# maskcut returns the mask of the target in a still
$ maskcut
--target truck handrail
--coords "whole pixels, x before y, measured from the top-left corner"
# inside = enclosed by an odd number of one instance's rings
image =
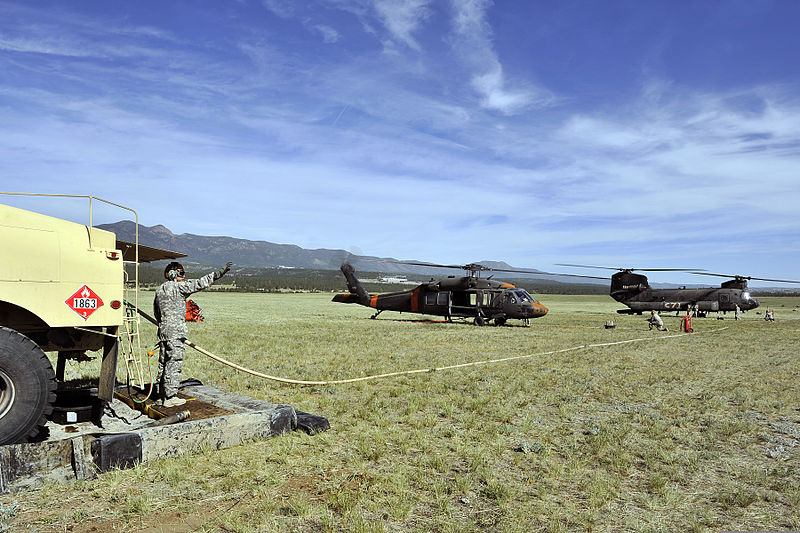
[[[40,197],[80,198],[85,198],[89,200],[89,228],[93,228],[93,202],[94,200],[129,211],[134,214],[135,230],[135,243],[134,276],[134,302],[138,308],[139,250],[139,230],[138,213],[133,209],[95,196],[89,195],[56,194],[52,193],[36,193],[14,192],[6,192],[0,191],[0,195],[17,196]],[[91,248],[92,239],[91,230],[89,233],[89,243]]]

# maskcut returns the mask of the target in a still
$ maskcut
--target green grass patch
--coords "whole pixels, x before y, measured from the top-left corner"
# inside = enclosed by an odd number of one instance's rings
[[[351,384],[303,387],[262,380],[230,369],[188,349],[183,374],[210,385],[328,417],[332,430],[312,437],[301,432],[223,450],[207,450],[105,474],[93,481],[47,487],[21,495],[0,495],[2,518],[13,531],[163,530],[168,531],[629,531],[800,530],[800,401],[798,343],[800,298],[763,298],[765,304],[777,310],[774,324],[749,311],[742,320],[694,319],[695,334],[676,337],[679,318],[663,316],[670,333],[648,331],[646,317],[616,315],[617,304],[607,296],[542,296],[551,313],[526,327],[476,327],[469,324],[422,323],[417,315],[385,313],[371,321],[369,308],[330,303],[331,294],[242,294],[217,292],[195,295],[207,321],[190,325],[190,337],[197,345],[237,363],[271,375],[308,380],[329,380],[514,357],[508,361]],[[99,361],[68,365],[66,379],[96,375]],[[145,323],[141,329],[147,345],[154,340],[154,328]],[[141,302],[147,311],[153,293],[142,293]],[[590,347],[634,339],[640,342]],[[605,329],[606,320],[615,320],[615,329]]]

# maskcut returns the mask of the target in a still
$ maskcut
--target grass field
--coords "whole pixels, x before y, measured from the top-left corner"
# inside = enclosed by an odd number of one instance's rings
[[[418,315],[385,313],[371,321],[369,308],[330,303],[330,294],[242,294],[204,293],[196,295],[207,321],[189,326],[192,341],[212,352],[270,375],[311,380],[330,380],[520,356],[509,361],[336,386],[295,386],[266,381],[226,368],[188,348],[183,374],[214,386],[328,417],[332,429],[312,437],[301,432],[218,451],[214,449],[104,474],[96,480],[49,486],[37,491],[0,496],[0,531],[81,532],[99,531],[199,532],[356,531],[649,531],[800,530],[800,360],[797,355],[800,326],[800,298],[764,298],[761,306],[776,309],[776,323],[766,323],[761,314],[745,313],[742,320],[694,319],[695,333],[678,336],[678,318],[664,315],[669,332],[648,331],[646,317],[616,315],[617,304],[607,296],[543,296],[551,314],[522,328],[516,320],[501,328],[421,322]],[[68,367],[67,379],[97,373],[90,362]],[[642,341],[598,347],[582,347],[632,339]],[[145,293],[143,309],[148,310],[153,293]],[[148,324],[143,331],[150,340],[155,334]],[[606,320],[614,320],[617,328],[605,329]]]

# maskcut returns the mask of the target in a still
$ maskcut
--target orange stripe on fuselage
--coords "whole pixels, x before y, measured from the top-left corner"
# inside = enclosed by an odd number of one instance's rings
[[[412,290],[411,295],[410,308],[411,306],[411,312],[419,312],[419,294],[421,289],[418,285],[418,287]]]
[[[376,308],[377,307],[378,295],[372,295],[370,299],[370,307]]]
[[[504,282],[501,287],[502,288],[516,288],[516,286],[515,285],[510,283]]]

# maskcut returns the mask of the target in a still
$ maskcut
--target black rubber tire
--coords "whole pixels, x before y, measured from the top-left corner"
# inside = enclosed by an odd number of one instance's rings
[[[46,417],[52,413],[56,387],[55,373],[49,360],[39,346],[27,337],[16,331],[5,327],[0,327],[0,444],[7,444],[27,442],[38,434],[46,422]]]
[[[479,326],[483,326],[485,325],[485,321],[483,317],[481,315],[477,315],[474,320],[474,325]]]

